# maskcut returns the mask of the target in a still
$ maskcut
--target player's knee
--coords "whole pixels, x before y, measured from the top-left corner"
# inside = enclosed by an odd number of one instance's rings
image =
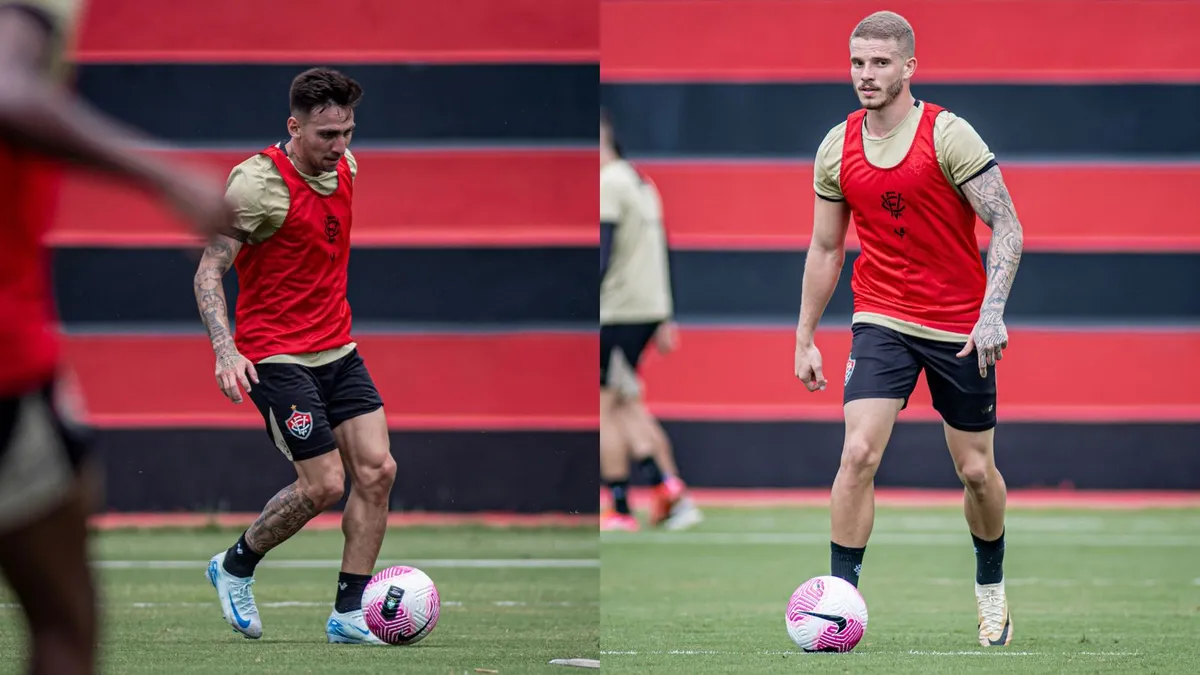
[[[869,477],[873,476],[879,465],[883,454],[883,444],[874,442],[870,438],[860,435],[851,435],[846,438],[841,460],[841,468],[856,476]]]
[[[326,472],[316,480],[309,483],[305,488],[305,492],[318,511],[323,511],[333,506],[342,499],[344,492],[345,475],[342,470]]]
[[[956,468],[959,477],[965,487],[975,492],[987,491],[995,476],[994,464],[985,456],[979,455],[960,462]]]
[[[355,468],[354,479],[354,487],[363,494],[385,500],[390,493],[394,482],[397,470],[397,465],[390,452],[380,453],[378,458],[370,462],[361,464]]]

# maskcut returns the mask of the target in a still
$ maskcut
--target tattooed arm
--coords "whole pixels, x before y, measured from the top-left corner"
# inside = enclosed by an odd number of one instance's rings
[[[1007,347],[1008,337],[1003,315],[1022,254],[1023,246],[1023,230],[999,167],[994,166],[962,185],[963,193],[980,218],[993,231],[987,261],[987,285],[979,319],[966,346],[959,356],[970,354],[972,344],[977,352],[981,376],[986,376],[987,368],[1002,358],[1002,351]]]
[[[235,403],[242,403],[242,397],[238,384],[250,392],[250,381],[258,382],[257,375],[252,364],[239,354],[235,346],[229,324],[229,314],[223,286],[223,276],[229,269],[243,244],[242,240],[223,235],[216,235],[206,248],[194,278],[194,292],[200,312],[216,356],[216,376],[223,393]]]

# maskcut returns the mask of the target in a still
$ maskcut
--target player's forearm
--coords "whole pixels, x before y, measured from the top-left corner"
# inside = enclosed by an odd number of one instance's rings
[[[980,315],[994,317],[998,320],[1002,317],[1023,252],[1023,229],[1006,186],[999,166],[993,166],[963,185],[963,193],[983,222],[993,230],[987,258],[987,283]]]
[[[219,357],[236,351],[229,323],[229,313],[223,286],[223,276],[231,265],[236,253],[233,246],[224,237],[218,237],[207,248],[194,278],[194,292],[202,320],[213,347],[215,354]]]
[[[0,135],[10,142],[53,157],[130,179],[144,189],[161,190],[168,180],[166,167],[145,154],[131,151],[136,139],[131,131],[103,117],[67,93],[56,89],[33,76],[13,72],[0,77]]]
[[[844,250],[829,250],[814,246],[809,249],[806,259],[803,280],[800,316],[797,331],[797,338],[804,341],[812,341],[820,319],[830,300],[836,287],[844,261]]]
[[[998,218],[992,222],[993,233],[987,256],[987,282],[981,314],[994,314],[1002,317],[1021,260],[1023,248],[1023,228],[1015,216]]]

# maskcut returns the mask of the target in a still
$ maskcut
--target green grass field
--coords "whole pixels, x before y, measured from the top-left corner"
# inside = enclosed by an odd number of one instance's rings
[[[865,638],[851,654],[801,654],[785,633],[784,611],[792,590],[809,577],[829,573],[828,515],[825,509],[706,509],[707,522],[688,532],[603,533],[601,549],[601,657],[605,673],[889,673],[1196,673],[1200,672],[1200,511],[1174,510],[1108,511],[1012,510],[1007,520],[1006,576],[1015,636],[1010,647],[982,649],[976,641],[976,609],[973,592],[974,558],[960,509],[880,509],[865,561],[861,588],[870,612]]]
[[[393,528],[387,534],[379,564],[414,564],[428,573],[437,584],[443,603],[439,623],[431,635],[416,645],[401,648],[326,644],[323,626],[333,603],[342,539],[339,531],[304,531],[271,554],[258,568],[255,592],[264,623],[264,638],[255,642],[234,634],[222,618],[214,591],[203,575],[209,557],[235,540],[238,530],[150,530],[98,533],[93,550],[101,566],[103,614],[103,673],[173,675],[184,673],[374,674],[387,673],[474,674],[478,668],[507,673],[560,673],[575,670],[547,664],[554,658],[599,658],[598,543],[594,527],[500,529],[462,526],[442,528]],[[24,629],[10,595],[0,585],[0,673],[20,673],[17,656],[24,653]]]

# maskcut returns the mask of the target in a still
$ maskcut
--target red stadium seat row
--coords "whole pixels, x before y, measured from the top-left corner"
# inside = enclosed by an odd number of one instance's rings
[[[596,421],[597,338],[584,332],[499,335],[363,335],[358,342],[383,396],[393,425],[399,428],[594,428]],[[1002,419],[1032,421],[1200,421],[1200,394],[1192,381],[1169,373],[1200,372],[1200,335],[1183,331],[1058,331],[1014,330],[1000,377],[999,415]],[[648,401],[657,412],[670,419],[784,420],[795,419],[834,420],[840,415],[843,370],[849,349],[848,330],[830,328],[819,335],[829,388],[820,394],[807,394],[791,373],[793,342],[791,330],[684,329],[680,351],[665,358],[648,354],[645,371]],[[68,353],[88,397],[93,421],[100,426],[259,426],[263,422],[249,402],[237,407],[223,399],[213,380],[211,349],[203,336],[124,336],[71,336]],[[920,384],[903,419],[935,419],[925,389]],[[129,363],[155,363],[153,368],[128,368]]]
[[[1007,82],[1194,81],[1200,78],[1200,64],[1190,57],[1186,41],[1163,39],[1183,26],[1200,26],[1200,3],[1126,0],[996,0],[966,4],[958,0],[912,0],[886,6],[904,15],[917,29],[920,63],[919,78],[924,82]],[[601,76],[604,81],[673,80],[766,81],[794,80],[848,82],[847,37],[861,18],[882,8],[879,3],[856,0],[833,2],[788,2],[777,0],[715,0],[687,3],[670,0],[626,0],[601,3]],[[1022,35],[1021,49],[1010,48],[1013,35]]]
[[[594,245],[599,241],[596,225],[596,184],[581,184],[575,177],[596,169],[594,151],[548,150],[398,151],[364,150],[355,153],[361,165],[356,187],[354,238],[356,245]],[[59,245],[134,246],[174,245],[192,240],[173,215],[140,193],[76,174],[66,183],[52,242]],[[187,160],[203,162],[221,177],[256,149],[243,151],[188,152]]]
[[[1044,165],[1014,164],[1001,167],[1025,229],[1026,251],[1200,251],[1200,232],[1191,220],[1179,217],[1177,198],[1200,183],[1200,165]],[[806,246],[810,234],[813,197],[811,163],[727,162],[645,162],[638,166],[658,185],[663,195],[665,215],[673,245],[690,248],[800,248]],[[1138,195],[1137,199],[1097,199],[1098,195]],[[988,230],[979,224],[980,246],[986,246]],[[848,244],[857,246],[852,230]]]
[[[597,62],[599,25],[594,0],[515,0],[395,1],[343,0],[334,11],[323,0],[289,0],[286,11],[279,11],[279,4],[238,0],[210,0],[200,3],[148,3],[143,0],[91,0],[74,58],[82,62],[312,63],[390,63],[411,61],[424,63],[495,62]],[[337,22],[337,30],[329,30],[328,22],[312,21],[312,16],[328,16]],[[270,40],[263,40],[263,27],[270,27]]]

